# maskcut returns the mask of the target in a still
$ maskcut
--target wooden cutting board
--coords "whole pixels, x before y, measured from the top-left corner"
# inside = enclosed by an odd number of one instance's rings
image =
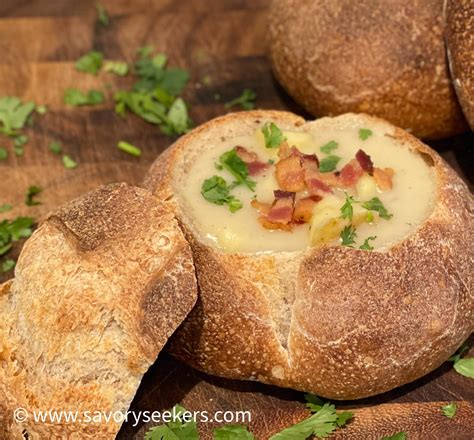
[[[0,96],[13,95],[48,105],[50,111],[44,116],[36,116],[34,124],[25,131],[30,140],[21,159],[12,155],[0,164],[0,204],[9,203],[15,206],[8,216],[29,215],[39,220],[58,205],[100,184],[118,181],[140,184],[147,169],[156,156],[175,139],[160,134],[157,128],[133,116],[123,120],[114,115],[111,97],[113,88],[129,84],[130,80],[102,72],[96,77],[76,72],[73,66],[75,60],[90,49],[102,50],[107,59],[133,61],[138,47],[150,44],[169,55],[171,64],[188,69],[192,78],[184,96],[191,106],[191,117],[198,124],[225,112],[222,102],[238,96],[244,88],[251,88],[258,93],[257,107],[287,109],[307,116],[274,82],[265,54],[267,0],[161,0],[102,0],[112,19],[108,27],[97,25],[94,0],[1,0],[0,8]],[[352,422],[332,437],[340,439],[376,439],[404,430],[410,439],[474,439],[474,389],[472,381],[455,373],[448,362],[436,371],[414,383],[377,397],[338,404],[339,408],[353,408],[356,415]],[[165,410],[179,402],[189,410],[249,410],[252,414],[251,429],[261,440],[307,416],[301,393],[248,382],[240,382],[211,377],[187,367],[164,354],[147,374],[133,403],[132,409]],[[472,187],[474,163],[472,134],[436,143],[435,147]],[[90,108],[67,108],[61,100],[66,87],[101,88],[109,95],[107,104]],[[48,151],[48,144],[54,140],[62,142],[65,151],[79,163],[78,169],[66,170],[58,158]],[[124,424],[118,439],[142,439],[147,426],[129,424]],[[24,205],[25,192],[30,185],[37,185],[45,189],[38,199],[43,203],[33,208]],[[118,140],[127,140],[143,149],[142,157],[137,159],[119,151],[115,146]],[[441,415],[440,406],[451,401],[458,402],[458,415],[452,420]],[[204,438],[212,438],[213,423],[200,426]],[[1,137],[0,146],[11,148],[9,139]]]

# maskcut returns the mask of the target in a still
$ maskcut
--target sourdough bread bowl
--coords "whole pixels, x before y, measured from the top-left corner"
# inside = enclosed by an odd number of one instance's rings
[[[197,294],[191,251],[172,214],[147,191],[122,184],[115,184],[99,188],[62,207],[45,221],[25,244],[17,265],[14,279],[0,286],[0,439],[7,439],[35,439],[114,439],[123,421],[114,412],[126,413],[143,376],[169,337],[193,307]],[[32,411],[78,411],[79,421],[71,421],[35,423]],[[87,423],[87,417],[96,417],[98,410],[113,418],[108,421],[104,418]],[[22,408],[30,414],[28,418],[21,411],[16,421],[14,415],[15,408]]]
[[[474,130],[474,2],[471,0],[447,0],[445,3],[446,9],[445,13],[446,19],[446,35],[447,51],[450,69],[453,82],[457,95],[465,116],[470,126],[471,130]]]
[[[275,0],[270,7],[269,38],[269,53],[276,78],[293,98],[315,116],[329,116],[349,112],[364,112],[383,118],[421,138],[436,139],[450,136],[465,131],[467,127],[451,83],[446,57],[444,38],[443,0],[394,0],[383,2],[375,0],[354,1],[350,0]]]
[[[473,198],[467,187],[438,154],[401,129],[372,116],[349,114],[307,122],[292,113],[273,111],[254,111],[230,114],[205,123],[178,140],[155,161],[145,180],[145,186],[168,205],[176,216],[192,248],[199,289],[197,305],[172,338],[170,349],[176,357],[205,372],[234,379],[249,379],[310,392],[333,399],[353,399],[378,394],[414,380],[436,368],[449,357],[473,330]],[[311,185],[288,198],[289,186],[298,181],[296,174],[283,172],[289,163],[314,165],[314,152],[319,164],[314,192],[304,199],[313,199],[311,219],[295,218],[298,204]],[[376,175],[385,172],[393,187],[381,193]],[[289,198],[293,204],[292,218],[285,225],[278,216],[285,212]],[[234,170],[244,162],[249,174],[240,180]],[[342,178],[350,180],[359,175],[357,184],[337,188]],[[340,156],[335,171],[322,173],[323,164],[329,170],[336,154]],[[367,211],[375,196],[385,209]],[[357,237],[346,235],[356,223]],[[352,207],[351,216],[343,206],[348,200]],[[358,169],[360,158],[368,172]],[[256,185],[246,186],[250,178]]]

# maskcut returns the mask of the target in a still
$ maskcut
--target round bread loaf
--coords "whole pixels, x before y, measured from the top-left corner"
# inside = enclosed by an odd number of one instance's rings
[[[474,227],[473,199],[467,187],[438,154],[404,131],[374,117],[350,114],[308,122],[291,113],[270,111],[252,111],[226,115],[200,126],[181,138],[157,159],[146,177],[145,186],[166,202],[178,218],[192,247],[200,295],[196,306],[172,339],[171,351],[180,359],[205,372],[230,378],[255,380],[314,393],[333,399],[354,399],[381,393],[416,379],[436,368],[452,354],[473,330],[473,297],[472,284],[474,245],[472,231]],[[389,142],[402,154],[406,149],[418,165],[410,171],[416,176],[418,167],[430,177],[433,189],[413,201],[413,207],[431,199],[427,214],[397,241],[369,251],[340,245],[334,242],[294,250],[291,238],[283,250],[277,250],[276,241],[285,234],[292,234],[296,242],[298,232],[272,231],[275,243],[270,240],[258,251],[253,249],[260,238],[248,216],[258,217],[246,203],[233,215],[226,206],[210,203],[200,195],[201,186],[190,185],[192,176],[200,173],[205,178],[217,173],[228,179],[222,167],[214,168],[222,148],[237,143],[250,148],[259,141],[256,134],[271,121],[295,140],[312,133],[316,136],[340,137],[338,149],[331,151],[336,154],[352,144],[345,132],[355,133],[357,145],[372,145],[371,156],[391,162],[382,143]],[[226,215],[223,225],[227,241],[216,240],[219,211]],[[409,168],[395,167],[394,189]],[[238,237],[255,230],[254,238],[248,236],[245,250]],[[250,190],[239,184],[231,194],[250,194]],[[202,157],[210,157],[208,169],[204,169]],[[202,202],[202,212],[195,211],[197,204]],[[408,182],[410,188],[424,182]],[[237,244],[237,248],[228,247],[229,240]],[[362,141],[370,131],[372,138]],[[394,211],[393,223],[400,211]],[[233,227],[242,228],[235,234]]]
[[[316,117],[336,115],[347,112],[363,112],[381,117],[421,138],[434,139],[451,136],[466,130],[467,126],[458,103],[449,75],[444,42],[443,0],[393,0],[386,2],[374,0],[357,1],[347,0],[275,0],[270,9],[269,40],[269,50],[274,72],[278,80],[292,97]]]

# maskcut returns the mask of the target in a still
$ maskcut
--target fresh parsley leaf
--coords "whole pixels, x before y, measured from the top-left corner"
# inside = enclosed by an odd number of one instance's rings
[[[457,410],[457,406],[456,403],[453,402],[449,404],[441,407],[441,409],[444,415],[449,418],[453,418],[456,414]]]
[[[153,46],[148,45],[150,46],[144,46],[137,49],[137,54],[138,54],[140,58],[145,58],[152,54],[154,50]]]
[[[4,213],[9,211],[13,209],[13,206],[10,204],[4,204],[0,205],[0,213]]]
[[[0,160],[3,160],[7,159],[8,155],[8,151],[5,148],[1,147],[0,148]]]
[[[140,157],[141,155],[141,150],[137,147],[125,141],[121,141],[117,143],[117,148],[124,152],[136,157]]]
[[[249,171],[247,165],[238,155],[235,149],[232,149],[222,154],[219,158],[220,165],[232,174],[236,180],[237,184],[243,184],[247,186],[253,192],[256,184],[253,180],[248,178]]]
[[[354,413],[346,411],[347,412],[343,412],[337,413],[337,416],[336,423],[338,427],[342,427],[346,425],[347,421],[351,419],[353,417]]]
[[[224,104],[224,107],[228,109],[234,106],[239,105],[246,110],[252,110],[255,106],[255,101],[257,96],[255,92],[249,89],[244,89],[241,95]]]
[[[24,135],[20,135],[14,138],[14,146],[17,147],[23,147],[27,143],[29,139],[28,136]]]
[[[169,132],[168,134],[180,134],[185,133],[188,129],[190,124],[189,121],[187,107],[185,103],[182,98],[177,98],[173,103],[170,108],[167,115],[167,123],[160,127],[165,133],[168,128]]]
[[[186,411],[183,407],[176,405],[171,411],[177,415],[176,419],[164,425],[151,428],[145,435],[145,440],[199,440],[199,435],[195,421],[184,422],[183,416]]]
[[[406,440],[407,437],[405,432],[401,431],[391,436],[386,436],[381,439],[382,440]]]
[[[75,66],[76,70],[87,73],[91,74],[96,75],[102,66],[103,60],[103,54],[98,51],[90,51],[81,57],[76,61]]]
[[[62,158],[63,166],[67,169],[73,169],[77,167],[77,162],[70,157],[69,155],[65,154],[64,154]]]
[[[247,427],[242,425],[228,425],[223,427],[215,429],[213,433],[214,435],[214,440],[254,440],[254,435],[248,431]]]
[[[6,259],[2,264],[1,268],[3,273],[7,272],[14,268],[14,267],[16,263],[14,260],[10,259]]]
[[[95,90],[90,90],[86,93],[74,88],[66,89],[64,96],[64,102],[69,105],[74,106],[94,105],[104,103],[104,96],[102,92]]]
[[[468,351],[469,347],[467,344],[463,344],[448,360],[449,361],[456,362],[460,359],[465,352]]]
[[[229,206],[229,210],[233,213],[242,208],[242,202],[230,194],[230,188],[225,180],[221,176],[214,175],[214,176],[204,181],[201,188],[201,193],[204,198],[208,201],[217,205],[222,205],[226,204]]]
[[[41,204],[41,202],[34,200],[34,197],[42,192],[42,188],[34,185],[28,188],[25,199],[25,204],[28,206],[33,206]]]
[[[341,218],[344,219],[352,220],[353,216],[353,203],[355,203],[355,201],[353,197],[348,195],[349,194],[345,193],[345,198],[346,196],[345,202],[340,209],[341,214]]]
[[[54,141],[49,144],[49,148],[51,152],[57,155],[61,154],[62,152],[62,147],[61,143],[57,141]]]
[[[338,148],[338,142],[332,140],[327,143],[324,146],[320,147],[321,152],[328,154],[330,154],[333,150]]]
[[[454,368],[456,372],[462,375],[470,378],[474,378],[474,358],[463,358],[454,362]]]
[[[334,155],[331,154],[321,159],[319,169],[321,173],[324,173],[333,171],[336,169],[337,163],[342,159],[338,156]]]
[[[327,403],[325,403],[320,410],[315,413],[308,418],[270,437],[270,440],[304,440],[313,435],[320,437],[326,437],[338,428],[338,417],[334,405]],[[339,420],[342,426],[349,417],[344,414]]]
[[[35,104],[31,102],[22,103],[20,99],[16,97],[4,97],[0,99],[0,133],[3,133],[9,136],[17,136],[17,130],[18,130],[24,127],[29,117],[35,108]]]
[[[97,20],[101,25],[106,26],[109,24],[110,20],[107,12],[103,5],[99,3],[96,4],[97,14]]]
[[[24,155],[24,148],[21,146],[14,146],[13,148],[15,155],[19,157]]]
[[[372,240],[374,240],[378,237],[374,236],[371,236],[365,239],[363,244],[359,247],[359,249],[364,250],[373,250],[374,248],[374,247],[370,245],[369,241]]]
[[[35,109],[35,110],[38,114],[43,115],[47,113],[48,109],[46,105],[37,105]]]
[[[280,146],[286,139],[281,130],[277,126],[277,125],[272,122],[268,122],[263,125],[261,130],[264,136],[266,148],[276,148]]]
[[[32,233],[32,229],[33,219],[28,217],[18,217],[11,221],[7,220],[3,220],[0,224],[0,256],[4,255],[10,250],[12,246],[12,242],[18,241],[22,238],[28,238]]]
[[[370,136],[374,135],[373,134],[372,130],[364,128],[360,128],[362,129],[359,129],[359,138],[362,140],[367,140]]]
[[[322,407],[324,405],[324,401],[317,396],[313,394],[308,393],[304,395],[304,396],[307,402],[305,406],[313,412],[319,411]]]
[[[370,200],[366,202],[362,203],[362,207],[368,210],[378,212],[380,217],[386,220],[392,219],[393,215],[394,214],[389,214],[387,210],[380,199],[377,197],[375,197]]]
[[[113,73],[119,76],[125,76],[127,75],[129,71],[129,67],[127,63],[126,62],[116,61],[106,61],[104,65],[104,70],[107,72]]]
[[[355,239],[357,235],[355,229],[355,227],[351,225],[347,226],[345,226],[340,235],[342,242],[341,244],[344,246],[349,246],[355,243]]]

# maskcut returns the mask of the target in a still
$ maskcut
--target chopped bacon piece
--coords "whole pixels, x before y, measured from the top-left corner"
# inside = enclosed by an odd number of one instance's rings
[[[333,192],[331,188],[325,183],[321,180],[313,175],[307,177],[306,182],[308,189],[309,193],[312,195],[319,195],[321,192],[326,193],[331,193]]]
[[[313,209],[315,204],[323,198],[315,194],[315,196],[312,196],[298,200],[295,205],[293,216],[293,220],[299,223],[304,223],[310,221],[313,213]]]
[[[374,168],[373,176],[378,188],[383,191],[391,190],[393,186],[392,179],[394,173],[393,169],[389,168],[382,169],[380,168]]]
[[[268,168],[268,164],[265,163],[258,160],[258,157],[256,153],[249,151],[244,147],[240,146],[235,146],[235,150],[240,159],[247,164],[250,176],[254,176],[257,175]]]
[[[290,192],[278,190],[274,191],[275,199],[269,212],[266,219],[272,223],[276,223],[287,224],[291,223],[293,215],[295,198],[295,192]]]
[[[316,155],[317,154],[301,154],[301,157],[302,165],[305,170],[316,170],[316,172],[319,168],[319,161]]]
[[[304,171],[301,163],[301,159],[297,156],[290,156],[280,160],[276,165],[276,178],[280,188],[287,191],[296,192],[304,190],[305,186]]]
[[[293,223],[284,224],[280,223],[275,223],[271,222],[264,216],[260,216],[258,219],[259,223],[265,228],[271,230],[281,230],[288,231],[288,232],[292,231],[294,227]]]
[[[354,186],[362,175],[364,171],[359,164],[357,160],[353,159],[341,169],[339,177],[340,184],[344,187],[348,188]]]
[[[371,175],[373,174],[374,166],[373,168],[373,163],[370,156],[366,154],[363,150],[359,149],[356,154],[356,158],[362,170],[367,172]]]

